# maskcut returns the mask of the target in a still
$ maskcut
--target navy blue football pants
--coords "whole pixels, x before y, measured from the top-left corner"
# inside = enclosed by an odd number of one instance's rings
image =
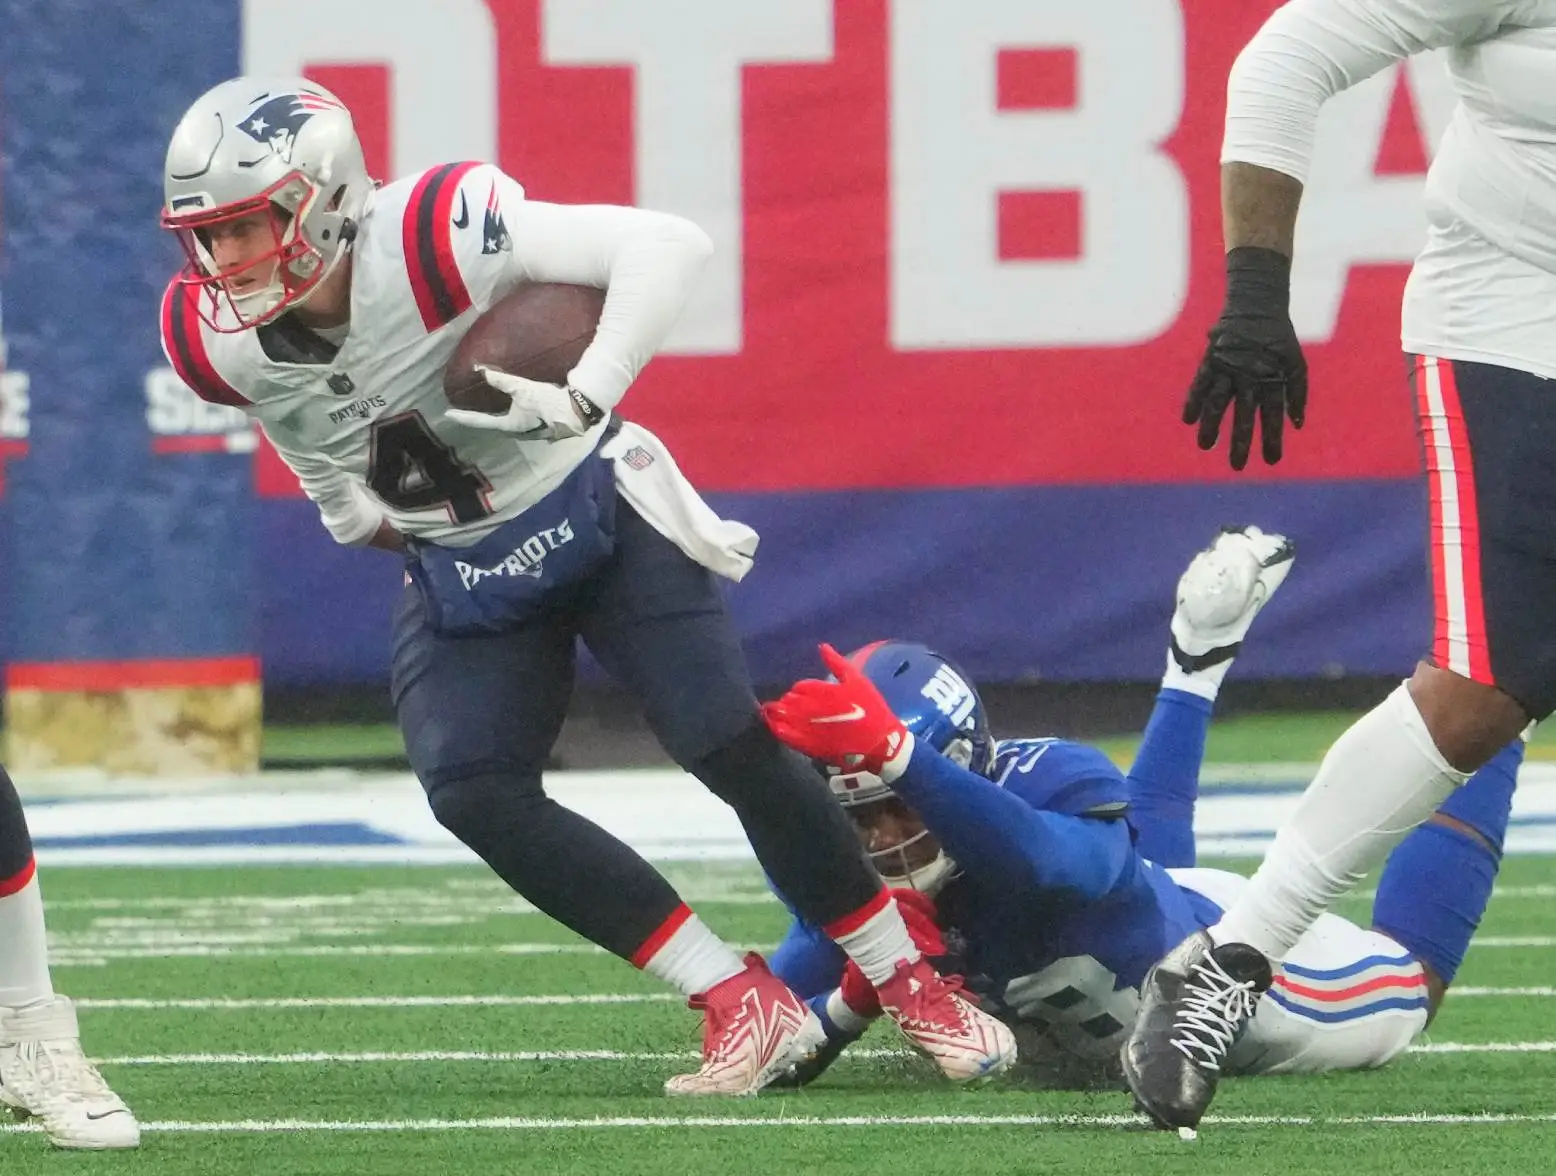
[[[33,850],[21,801],[11,779],[4,768],[0,766],[0,898],[21,889],[33,875]],[[0,950],[6,950],[6,945],[0,944]]]
[[[542,790],[541,772],[566,716],[575,672],[575,643],[580,636],[611,675],[640,698],[654,734],[674,759],[735,809],[763,867],[781,891],[817,926],[833,922],[869,903],[881,885],[824,781],[807,760],[778,743],[760,719],[745,660],[714,576],[650,526],[624,500],[617,503],[616,548],[610,559],[584,582],[562,591],[544,614],[511,632],[471,637],[444,637],[430,630],[417,589],[407,586],[393,627],[392,694],[411,763],[438,819],[539,910],[629,960],[679,908],[680,900],[668,883],[634,851],[593,823],[552,801]]]
[[[1430,525],[1429,544],[1434,602],[1433,663],[1463,676],[1505,690],[1533,719],[1543,719],[1556,710],[1556,381],[1497,365],[1415,356],[1410,359],[1427,479]]]

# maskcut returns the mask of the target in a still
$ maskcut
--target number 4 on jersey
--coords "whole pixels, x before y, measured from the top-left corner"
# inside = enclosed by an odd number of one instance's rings
[[[492,486],[478,468],[462,462],[454,451],[433,432],[419,410],[377,420],[372,427],[367,482],[374,494],[395,511],[416,512],[445,506],[452,520],[462,524],[476,521],[492,512],[486,497]]]

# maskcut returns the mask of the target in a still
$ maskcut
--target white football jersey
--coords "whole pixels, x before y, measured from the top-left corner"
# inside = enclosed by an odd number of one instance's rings
[[[575,371],[574,383],[604,408],[612,408],[673,323],[707,252],[705,235],[677,217],[606,206],[562,206],[527,203],[521,186],[491,164],[450,163],[387,185],[372,196],[353,245],[349,327],[337,349],[286,314],[266,326],[235,333],[218,333],[200,320],[190,290],[175,283],[162,300],[163,346],[180,377],[203,399],[239,406],[253,416],[319,507],[326,527],[343,543],[365,543],[385,520],[406,535],[457,546],[468,544],[540,500],[595,448],[604,422],[579,438],[525,442],[501,432],[468,428],[447,420],[442,374],[458,343],[480,313],[525,280],[575,282],[609,289],[595,340]],[[633,274],[620,284],[612,277],[623,254],[631,254]]]
[[[1329,96],[1404,58],[1433,49],[1447,49],[1446,63],[1459,101],[1429,170],[1425,191],[1429,238],[1412,271],[1403,306],[1402,341],[1407,351],[1498,364],[1556,379],[1556,0],[1293,0],[1278,10],[1245,50],[1231,76],[1224,159],[1259,164],[1304,179],[1318,107]]]

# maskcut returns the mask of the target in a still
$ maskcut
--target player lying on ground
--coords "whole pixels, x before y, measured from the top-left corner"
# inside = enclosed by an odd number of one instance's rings
[[[952,955],[986,1006],[1018,1029],[1023,1060],[1063,1084],[1116,1080],[1118,1050],[1134,1021],[1140,984],[1163,948],[1214,922],[1247,882],[1240,875],[1195,867],[1193,816],[1205,739],[1215,697],[1253,619],[1292,567],[1292,548],[1283,538],[1250,528],[1222,533],[1180,578],[1167,672],[1128,779],[1096,748],[1061,739],[992,740],[978,693],[952,664],[922,646],[896,642],[867,646],[846,660],[823,647],[834,682],[804,681],[766,710],[780,739],[832,766],[832,785],[890,886],[917,890],[915,928],[927,953]],[[1311,1072],[1379,1066],[1400,1054],[1429,1022],[1454,976],[1489,897],[1498,864],[1523,744],[1515,740],[1393,853],[1379,883],[1371,931],[1327,914],[1300,940],[1225,1066],[1229,1074]],[[832,1044],[801,1076],[812,1077],[864,1031],[876,1009],[841,955],[798,918],[772,958],[772,967],[821,1014]]]
[[[0,1107],[38,1118],[54,1143],[63,1148],[97,1149],[135,1148],[139,1142],[139,1126],[131,1113],[82,1053],[74,1008],[69,999],[53,992],[48,966],[44,912],[29,832],[19,797],[10,776],[0,766]]]
[[[655,436],[614,414],[629,387],[673,327],[712,246],[706,234],[682,218],[635,208],[531,202],[519,184],[490,163],[450,162],[380,187],[369,175],[350,115],[336,96],[302,78],[237,78],[208,91],[183,117],[168,147],[163,221],[187,249],[189,268],[170,284],[162,305],[163,345],[180,377],[205,399],[238,406],[258,421],[340,542],[406,551],[406,584],[394,624],[391,690],[409,758],[437,818],[515,890],[561,924],[682,991],[705,1016],[703,1065],[665,1086],[674,1095],[752,1094],[823,1041],[822,1026],[757,957],[743,958],[694,915],[667,880],[629,846],[546,795],[541,772],[566,716],[580,637],[614,677],[641,697],[652,731],[675,760],[735,810],[762,866],[865,972],[905,1035],[958,1081],[1005,1067],[1014,1055],[1010,1031],[933,972],[813,767],[779,743],[765,727],[715,573],[739,578],[750,565],[756,534],[713,515]],[[586,286],[605,291],[590,343],[567,375],[567,386],[488,371],[509,409],[501,415],[451,407],[443,381],[452,356],[480,316],[527,283]]]

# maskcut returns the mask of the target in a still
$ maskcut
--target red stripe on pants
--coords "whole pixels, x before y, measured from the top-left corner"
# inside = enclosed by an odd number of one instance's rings
[[[827,936],[835,941],[858,930],[873,918],[885,910],[891,899],[890,892],[883,887],[869,902],[854,911],[835,920],[825,926],[824,931]]]
[[[8,878],[0,879],[0,898],[8,897],[24,889],[35,876],[36,868],[35,858],[30,857],[25,865],[20,871]]]
[[[1417,357],[1415,369],[1416,392],[1424,446],[1429,490],[1434,611],[1433,659],[1438,666],[1479,682],[1493,685],[1482,588],[1478,507],[1470,442],[1452,362],[1431,357]]]
[[[692,917],[692,912],[686,904],[682,903],[665,920],[640,946],[633,954],[630,961],[635,968],[643,969],[674,935]]]

